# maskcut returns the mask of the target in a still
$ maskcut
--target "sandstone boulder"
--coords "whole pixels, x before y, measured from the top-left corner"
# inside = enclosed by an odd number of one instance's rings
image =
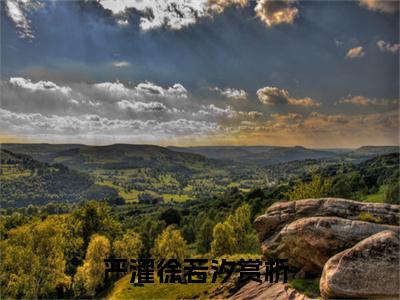
[[[361,213],[367,213],[380,220],[381,224],[396,225],[400,224],[400,206],[380,203],[366,203],[343,199],[335,198],[321,198],[317,199],[310,199],[286,202],[280,202],[276,203],[267,209],[266,214],[260,216],[255,220],[254,225],[258,235],[259,240],[262,242],[278,231],[287,224],[299,219],[307,217],[330,216],[344,218],[351,220],[358,220]]]
[[[293,269],[301,269],[303,272],[313,274],[320,274],[326,262],[331,257],[337,253],[351,247],[358,242],[372,235],[385,230],[391,230],[395,232],[399,232],[399,227],[397,226],[378,224],[360,221],[356,221],[335,217],[312,217],[299,219],[288,224],[275,234],[262,242],[262,251],[265,258],[289,258],[288,264]]]
[[[357,298],[380,299],[400,299],[399,254],[399,234],[392,231],[383,231],[363,240],[351,248],[337,254],[328,260],[324,267],[322,276],[320,282],[320,287],[321,293],[324,298]]]
[[[253,282],[249,282],[244,286],[236,293],[228,299],[235,300],[242,300],[246,299],[259,300],[271,299],[280,300],[306,300],[310,298],[298,292],[286,284],[282,283],[273,283],[265,282],[261,283]]]

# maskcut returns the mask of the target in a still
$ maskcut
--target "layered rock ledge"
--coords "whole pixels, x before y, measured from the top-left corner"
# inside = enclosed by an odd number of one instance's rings
[[[357,299],[400,299],[399,257],[400,211],[400,205],[356,202],[351,200],[334,198],[320,198],[286,202],[278,202],[267,209],[266,213],[255,220],[254,225],[261,245],[264,258],[288,258],[291,278],[311,278],[317,281],[320,276],[320,288],[321,296],[325,299],[336,298]],[[234,293],[230,299],[307,299],[307,297],[296,291],[286,284],[274,284],[249,282]]]

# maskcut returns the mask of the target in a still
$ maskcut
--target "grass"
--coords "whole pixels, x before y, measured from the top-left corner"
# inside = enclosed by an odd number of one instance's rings
[[[191,196],[186,194],[162,194],[163,197],[165,202],[171,202],[169,201],[173,200],[177,202],[184,202],[191,199]]]
[[[212,283],[199,284],[199,283],[188,284],[158,283],[160,282],[146,284],[142,287],[131,284],[130,281],[131,275],[128,274],[116,282],[109,295],[105,298],[109,300],[130,299],[161,299],[165,300],[174,299],[192,299],[198,295],[206,292],[217,285]],[[157,281],[157,276],[155,276],[155,281]]]
[[[294,289],[310,298],[315,298],[319,296],[320,295],[319,284],[319,280],[303,279],[294,279],[290,281],[289,282],[289,286]]]
[[[138,196],[140,192],[135,190],[130,190],[129,192],[125,191],[122,187],[119,186],[114,184],[110,181],[104,180],[106,181],[96,182],[97,185],[110,187],[115,189],[118,191],[118,195],[123,198],[126,202],[138,202]]]
[[[19,177],[22,177],[31,176],[32,174],[30,170],[22,169],[22,170],[18,168],[13,165],[2,164],[0,168],[1,169],[0,178],[3,180],[11,179],[15,179]]]
[[[382,185],[377,192],[378,193],[368,195],[366,196],[365,201],[370,202],[374,202],[383,203],[385,199],[385,194],[388,187],[387,185]]]

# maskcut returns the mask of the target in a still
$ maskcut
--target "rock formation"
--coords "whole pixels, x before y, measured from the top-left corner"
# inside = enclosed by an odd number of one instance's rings
[[[255,220],[254,224],[261,246],[264,258],[288,258],[291,277],[306,277],[317,278],[321,277],[320,284],[321,297],[326,298],[338,298],[399,299],[399,238],[400,206],[377,203],[366,203],[343,199],[329,198],[322,198],[276,203],[267,209],[266,213]],[[288,284],[278,283],[277,284],[249,282],[234,292],[230,299],[309,299],[292,288]]]
[[[400,280],[399,273],[399,260],[400,242],[398,234],[391,231],[383,231],[363,240],[351,248],[337,254],[328,260],[324,267],[320,282],[320,287],[321,293],[324,298],[370,298],[393,299],[399,299]]]

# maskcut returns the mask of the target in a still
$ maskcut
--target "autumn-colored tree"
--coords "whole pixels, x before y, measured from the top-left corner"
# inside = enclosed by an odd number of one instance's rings
[[[162,259],[176,259],[182,263],[186,257],[188,250],[186,242],[182,236],[179,230],[175,229],[176,228],[172,225],[166,228],[156,239],[154,247],[152,250],[152,254],[155,260],[158,262]]]
[[[99,287],[103,286],[105,274],[104,269],[104,259],[110,256],[111,249],[109,240],[105,237],[97,234],[94,234],[91,238],[88,246],[86,254],[85,259],[82,266],[78,267],[77,271],[74,277],[73,289],[76,296],[87,296],[94,297]]]
[[[8,233],[8,239],[1,242],[1,283],[2,287],[1,292],[2,298],[29,298],[33,299],[57,297],[55,293],[57,289],[62,291],[68,289],[70,285],[70,279],[65,273],[65,267],[66,263],[63,250],[65,244],[62,229],[55,218],[49,218],[39,223],[27,224],[11,230]]]
[[[121,258],[134,259],[138,258],[141,249],[143,245],[139,234],[131,230],[128,230],[122,237],[122,238],[114,241],[112,245],[112,247],[113,253],[116,258]]]

